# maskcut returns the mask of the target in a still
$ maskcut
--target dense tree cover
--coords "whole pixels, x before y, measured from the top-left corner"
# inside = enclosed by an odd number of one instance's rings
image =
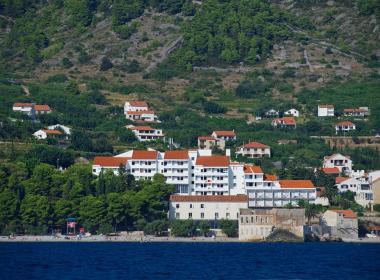
[[[250,63],[255,63],[268,57],[274,42],[278,40],[286,39],[290,34],[287,28],[284,24],[286,21],[286,15],[280,10],[271,5],[267,1],[237,0],[230,1],[214,0],[211,0],[202,2],[202,9],[198,10],[190,24],[185,26],[184,31],[184,42],[183,46],[177,55],[177,61],[181,64],[200,65],[198,64],[231,63],[243,62]]]
[[[58,171],[51,165],[45,163],[37,164],[30,173],[25,162],[0,162],[0,232],[4,234],[13,232],[36,233],[44,233],[57,228],[65,229],[65,222],[68,217],[76,217],[82,225],[92,232],[104,232],[130,228],[135,228],[138,223],[147,223],[165,219],[168,208],[168,202],[169,196],[174,190],[172,186],[166,185],[162,175],[156,175],[152,181],[143,181],[135,182],[133,176],[125,174],[116,177],[112,172],[107,172],[96,178],[92,174],[90,165],[76,164],[71,166],[65,171]]]

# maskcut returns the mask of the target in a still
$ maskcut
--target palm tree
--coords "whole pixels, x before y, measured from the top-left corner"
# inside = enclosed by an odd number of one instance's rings
[[[312,218],[316,218],[318,215],[318,214],[322,212],[322,207],[321,205],[311,204],[306,200],[302,199],[298,201],[298,206],[305,209],[305,215],[307,219],[307,224],[310,225],[310,222]]]

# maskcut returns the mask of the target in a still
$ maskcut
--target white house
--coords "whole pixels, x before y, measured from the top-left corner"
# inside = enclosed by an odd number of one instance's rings
[[[285,117],[281,118],[276,118],[272,121],[271,125],[275,128],[279,127],[282,128],[291,128],[295,129],[296,127],[296,121],[294,117]]]
[[[213,133],[211,135],[212,137],[220,139],[226,141],[232,141],[236,140],[236,134],[233,129],[232,131],[213,131]]]
[[[274,109],[271,109],[265,112],[265,116],[268,118],[274,117],[278,117],[279,115],[279,111]]]
[[[124,114],[127,114],[127,112],[131,112],[148,111],[149,109],[148,104],[144,101],[126,101],[124,105]]]
[[[225,149],[225,140],[211,136],[199,136],[198,139],[198,148],[201,149],[212,150],[210,149],[217,148],[223,150]]]
[[[48,126],[48,129],[51,130],[55,130],[60,129],[67,135],[71,135],[71,128],[68,127],[63,125],[57,124],[55,125]]]
[[[158,118],[154,111],[150,110],[147,110],[143,111],[127,111],[126,114],[125,113],[127,119],[134,121],[153,122],[159,122],[158,119]]]
[[[127,128],[131,130],[135,135],[137,139],[141,142],[162,139],[164,138],[164,135],[162,129],[157,129],[153,128],[150,126],[138,126],[128,125]]]
[[[42,129],[40,130],[39,130],[32,134],[36,137],[36,138],[40,140],[47,139],[49,137],[54,137],[59,136],[64,134],[61,131],[53,129]]]
[[[187,195],[186,196],[180,195],[173,195],[170,197],[169,210],[169,219],[172,220],[177,219],[184,220],[188,219],[199,220],[214,221],[222,219],[238,220],[239,216],[239,209],[243,208],[247,208],[247,195],[228,195],[230,196],[222,195],[207,196]]]
[[[296,117],[299,117],[300,115],[299,111],[297,109],[291,108],[293,109],[289,109],[289,110],[284,112],[284,115]]]
[[[340,180],[340,182],[336,184],[336,186],[339,192],[345,192],[349,190],[355,193],[355,202],[364,207],[370,207],[373,203],[373,191],[371,186],[367,178],[363,177],[351,177],[343,180]]]
[[[365,117],[369,116],[369,108],[367,107],[361,107],[357,108],[347,108],[343,110],[343,112],[344,116],[351,117]]]
[[[318,105],[318,116],[321,117],[333,117],[334,115],[334,106],[332,105],[327,104],[325,105]]]
[[[340,122],[335,125],[336,134],[340,133],[341,132],[347,132],[351,131],[356,130],[356,125],[353,123],[349,121],[342,121],[344,122]]]
[[[344,155],[337,153],[339,154],[332,154],[334,155],[324,157],[323,164],[323,168],[333,168],[337,167],[341,173],[350,174],[352,171],[352,165],[353,167],[352,161],[349,156],[342,156]]]
[[[12,108],[14,112],[19,112],[24,113],[30,116],[33,114],[47,114],[52,112],[52,111],[49,105],[42,105],[31,103],[14,103]]]
[[[236,153],[236,154],[251,158],[256,158],[269,157],[271,156],[270,147],[264,144],[257,142],[250,142],[248,143],[243,145],[237,148]]]

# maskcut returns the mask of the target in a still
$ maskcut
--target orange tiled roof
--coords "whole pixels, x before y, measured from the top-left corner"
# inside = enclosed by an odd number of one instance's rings
[[[200,136],[199,135],[198,140],[203,141],[212,141],[217,140],[217,139],[211,136]]]
[[[51,111],[51,109],[49,105],[35,105],[34,107],[35,111]]]
[[[334,106],[329,104],[325,104],[323,105],[318,105],[318,107],[323,108],[334,108]]]
[[[279,181],[281,188],[315,188],[311,180],[281,180]]]
[[[215,167],[223,166],[224,167],[229,166],[230,162],[230,157],[226,156],[199,156],[196,161],[196,165],[200,165],[204,166]]]
[[[102,156],[98,156],[94,158],[94,165],[98,165],[106,167],[118,167],[122,164],[124,164],[125,165],[130,158],[124,157],[118,157]]]
[[[144,101],[129,101],[130,106],[137,107],[148,107],[148,104]]]
[[[322,171],[327,174],[339,174],[340,172],[339,168],[335,167],[331,168],[322,168]]]
[[[338,184],[339,184],[347,180],[348,179],[350,178],[346,177],[339,177],[339,176],[335,178],[335,183]]]
[[[248,202],[248,196],[246,195],[204,195],[206,196],[198,195],[171,195],[170,197],[170,201],[175,202]]]
[[[264,179],[266,181],[276,181],[278,179],[276,175],[269,174],[265,174]]]
[[[231,137],[235,137],[236,135],[234,131],[216,131],[212,132],[215,133],[218,137],[220,136]]]
[[[144,160],[156,160],[158,155],[158,152],[156,151],[149,151],[137,150],[133,150],[132,157],[133,160],[139,159]]]
[[[31,107],[34,105],[31,103],[15,103],[14,102],[13,107]]]
[[[294,117],[284,117],[282,118],[278,118],[274,119],[274,122],[278,122],[276,123],[282,122],[286,125],[296,125],[296,121]]]
[[[173,159],[178,160],[187,160],[189,159],[188,152],[187,150],[177,150],[175,151],[166,151],[164,157],[165,160],[169,160]]]
[[[345,111],[343,112],[347,113],[351,113],[358,112],[358,113],[363,112],[367,112],[368,110],[360,108],[348,108],[343,110]]]
[[[344,122],[340,122],[335,125],[337,126],[354,126],[354,124],[352,122],[348,121],[342,121]]]
[[[129,128],[132,130],[139,130],[137,131],[146,130],[156,130],[150,126],[136,126]]]
[[[51,129],[43,129],[43,131],[47,134],[61,135],[62,133],[61,131],[53,129],[49,130]]]
[[[263,173],[262,169],[260,168],[262,167],[250,165],[244,165],[244,173]]]
[[[344,218],[357,218],[357,217],[356,213],[349,209],[345,210],[330,210],[335,212],[341,214],[343,214]]]
[[[154,114],[154,111],[152,110],[146,110],[144,111],[127,111],[127,114],[131,115],[135,115],[150,114]]]
[[[244,148],[266,148],[270,147],[266,145],[258,142],[250,142],[242,146]]]

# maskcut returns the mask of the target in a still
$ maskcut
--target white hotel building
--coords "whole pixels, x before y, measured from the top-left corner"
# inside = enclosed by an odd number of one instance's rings
[[[276,176],[265,174],[260,167],[242,163],[232,162],[229,156],[212,155],[210,150],[185,150],[161,152],[153,150],[144,151],[132,150],[113,157],[95,157],[93,165],[93,173],[98,176],[102,170],[112,170],[116,175],[121,164],[125,166],[126,172],[133,175],[137,180],[144,179],[152,179],[157,172],[165,176],[167,183],[175,186],[177,195],[206,196],[225,196],[248,195],[249,207],[282,207],[289,203],[296,204],[300,198],[315,202],[316,196],[316,189],[310,180],[277,180]]]

